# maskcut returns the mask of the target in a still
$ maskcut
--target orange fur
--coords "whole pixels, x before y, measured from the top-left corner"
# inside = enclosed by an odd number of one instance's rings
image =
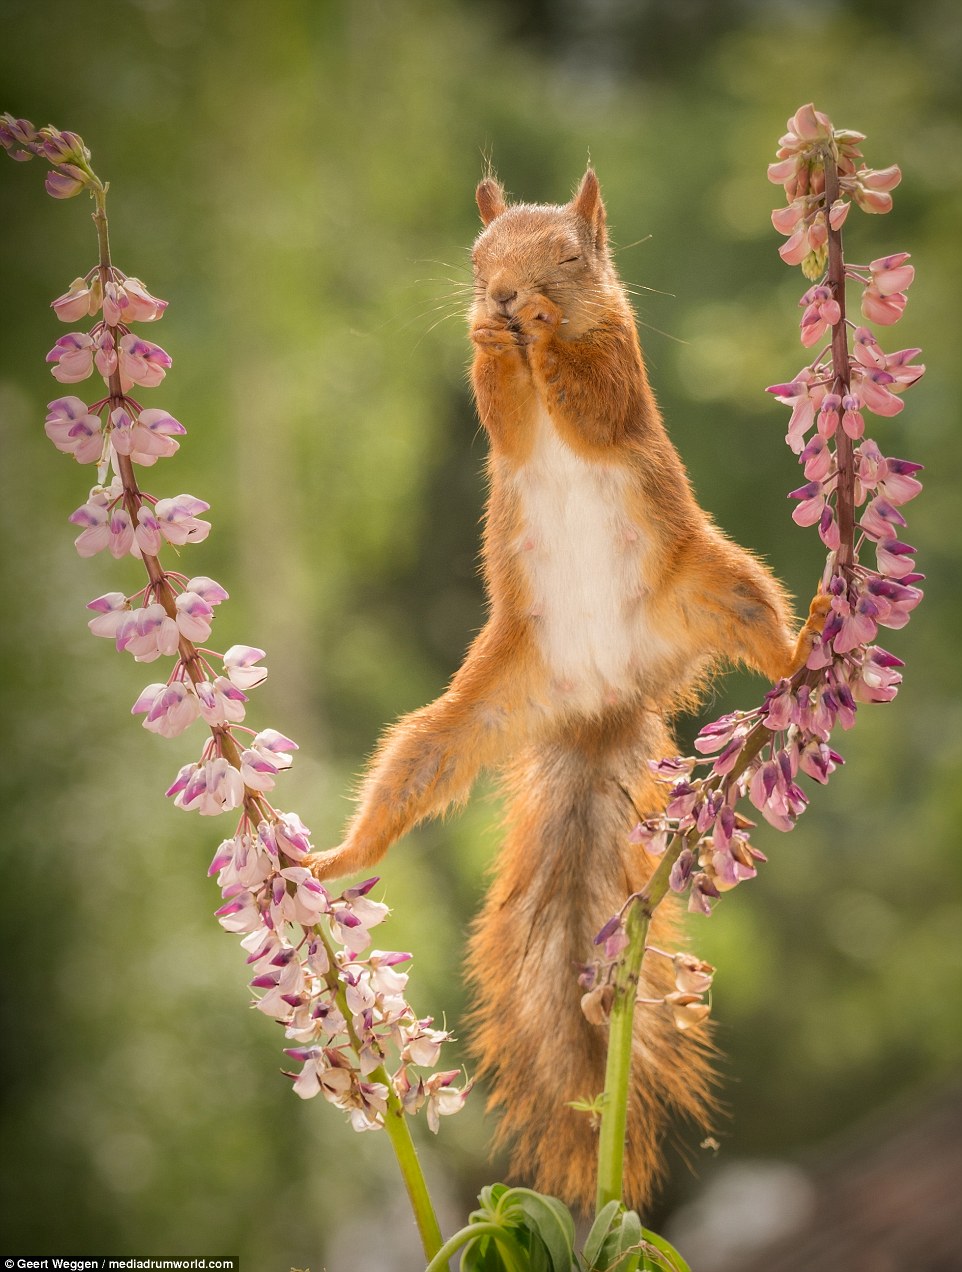
[[[566,1102],[596,1096],[603,1085],[605,1032],[582,1016],[575,967],[591,958],[593,934],[651,872],[645,853],[627,843],[629,829],[663,800],[645,761],[675,751],[666,721],[680,706],[690,705],[701,676],[718,660],[743,661],[774,681],[803,665],[827,602],[817,597],[803,630],[793,638],[787,595],[762,563],[726,538],[698,506],[650,390],[629,302],[609,257],[600,187],[591,169],[567,205],[508,205],[500,185],[489,176],[477,188],[484,229],[474,247],[476,291],[470,314],[475,397],[490,443],[483,557],[490,615],[445,694],[388,729],[373,757],[343,844],[311,862],[319,879],[370,867],[417,822],[465,799],[481,767],[503,771],[510,791],[506,839],[470,945],[470,971],[477,990],[474,1046],[503,1116],[498,1136],[515,1143],[515,1172],[574,1204],[588,1207],[594,1192],[594,1134],[589,1119]],[[704,1030],[678,1034],[665,1011],[639,1007],[624,1190],[629,1203],[644,1202],[660,1167],[659,1141],[672,1108],[699,1120],[710,1103],[709,1045]],[[648,959],[643,974],[642,997],[661,997],[668,988],[664,960]],[[676,917],[669,903],[656,911],[651,940],[660,947],[675,942]]]

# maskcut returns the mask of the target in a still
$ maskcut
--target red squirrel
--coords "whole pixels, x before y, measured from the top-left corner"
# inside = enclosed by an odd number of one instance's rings
[[[595,933],[651,875],[651,859],[627,837],[638,820],[664,806],[664,788],[652,779],[647,761],[676,753],[667,721],[682,707],[690,707],[709,668],[722,660],[743,662],[774,681],[803,666],[827,606],[820,597],[796,636],[785,591],[758,559],[725,537],[698,505],[649,386],[630,303],[610,257],[600,183],[590,167],[569,204],[509,204],[494,177],[482,180],[475,193],[484,228],[473,246],[474,298],[469,312],[475,400],[490,443],[482,556],[489,614],[446,693],[387,729],[363,779],[358,806],[341,845],[312,859],[316,877],[326,879],[373,866],[414,824],[466,799],[480,768],[499,770],[505,777],[507,835],[470,942],[469,971],[476,993],[472,1044],[502,1117],[497,1140],[514,1144],[513,1173],[585,1210],[595,1195],[596,1135],[590,1116],[569,1106],[603,1089],[606,1035],[581,1012],[578,968],[591,958]],[[630,1205],[644,1203],[659,1172],[660,1140],[674,1111],[704,1123],[711,1101],[710,1043],[703,1028],[679,1033],[664,1008],[638,1006],[624,1196]],[[656,999],[672,989],[669,960],[647,959],[639,997]],[[649,938],[656,946],[672,945],[677,918],[670,902],[657,909]]]

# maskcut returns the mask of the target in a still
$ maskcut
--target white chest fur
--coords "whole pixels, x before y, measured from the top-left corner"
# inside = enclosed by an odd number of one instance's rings
[[[534,452],[515,478],[525,520],[518,552],[527,570],[532,599],[531,612],[541,645],[541,651],[559,692],[585,706],[594,705],[634,685],[644,641],[643,569],[645,546],[639,528],[628,518],[624,499],[627,476],[619,467],[586,462],[565,444],[546,415],[541,415]]]

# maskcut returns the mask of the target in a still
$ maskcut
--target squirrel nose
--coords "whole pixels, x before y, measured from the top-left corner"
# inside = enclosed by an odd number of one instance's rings
[[[517,290],[503,284],[493,286],[489,291],[489,296],[492,301],[500,307],[504,307],[517,298]]]

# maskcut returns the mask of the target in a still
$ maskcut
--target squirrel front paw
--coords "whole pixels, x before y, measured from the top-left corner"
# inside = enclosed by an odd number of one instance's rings
[[[563,312],[559,306],[545,296],[535,296],[520,307],[514,316],[514,320],[531,342],[537,342],[553,335],[563,321]]]
[[[526,341],[510,320],[504,316],[484,313],[478,316],[471,328],[470,335],[472,340],[479,349],[483,349],[496,354],[517,348]]]

